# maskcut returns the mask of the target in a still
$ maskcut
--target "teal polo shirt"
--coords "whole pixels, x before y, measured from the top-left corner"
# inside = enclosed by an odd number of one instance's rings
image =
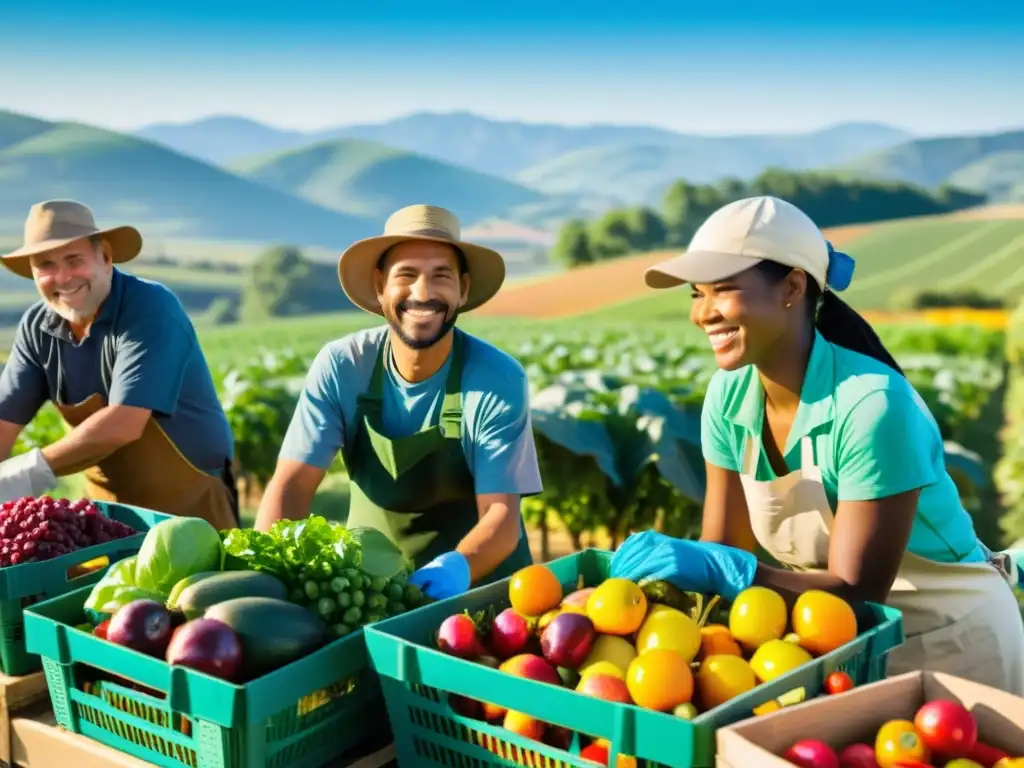
[[[944,462],[945,449],[939,427],[923,400],[905,377],[875,359],[828,342],[816,331],[798,408],[783,454],[789,472],[801,469],[801,439],[807,435],[813,442],[815,462],[820,466],[825,492],[834,511],[840,501],[858,501],[882,498],[918,488],[922,488],[908,546],[909,552],[938,562],[982,562],[986,556]],[[746,439],[761,440],[765,412],[764,392],[754,365],[731,371],[718,370],[710,381],[702,411],[702,446],[704,458],[712,464],[738,473],[742,468]],[[763,449],[759,455],[755,476],[760,482],[777,478]]]

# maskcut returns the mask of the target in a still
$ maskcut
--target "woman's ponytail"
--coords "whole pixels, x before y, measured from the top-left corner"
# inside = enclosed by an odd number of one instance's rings
[[[815,324],[816,328],[827,341],[873,358],[889,366],[902,375],[902,369],[888,351],[870,324],[858,313],[835,294],[827,290],[820,298],[820,302],[816,301],[817,297],[809,294],[808,298],[812,306],[817,305]],[[808,286],[816,289],[808,293],[817,293],[817,286],[812,282]]]

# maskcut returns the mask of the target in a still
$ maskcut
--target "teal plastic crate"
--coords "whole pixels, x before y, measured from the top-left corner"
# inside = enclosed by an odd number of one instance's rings
[[[885,675],[889,651],[904,641],[900,611],[867,603],[858,612],[860,634],[853,642],[690,721],[667,714],[593,698],[568,689],[514,676],[437,651],[434,641],[438,627],[447,616],[467,610],[472,613],[493,606],[499,609],[509,606],[507,579],[365,628],[366,646],[383,688],[400,765],[488,768],[527,766],[534,768],[594,768],[594,763],[580,757],[578,737],[567,751],[516,735],[503,728],[457,714],[447,703],[452,693],[526,713],[542,721],[610,742],[610,765],[616,765],[616,755],[636,757],[619,764],[648,768],[703,768],[714,764],[716,729],[752,716],[753,708],[802,686],[809,698],[824,692],[824,679],[835,670],[846,670],[858,685],[882,679]],[[567,591],[600,583],[609,576],[611,552],[591,549],[547,563]]]
[[[25,612],[28,648],[41,655],[57,725],[164,768],[319,768],[334,759],[333,767],[390,743],[386,712],[376,676],[370,668],[361,631],[356,632],[251,682],[235,684],[125,648],[78,629],[89,587],[37,604]]]
[[[149,529],[169,515],[126,505],[101,502],[93,502],[100,512],[135,529],[139,534],[86,548],[49,560],[0,568],[0,669],[9,676],[21,676],[37,671],[42,667],[40,657],[27,651],[25,645],[23,609],[43,600],[58,596],[76,588],[94,585],[108,569],[110,565],[138,552]],[[105,557],[108,564],[80,575],[73,575],[73,571],[83,564]]]

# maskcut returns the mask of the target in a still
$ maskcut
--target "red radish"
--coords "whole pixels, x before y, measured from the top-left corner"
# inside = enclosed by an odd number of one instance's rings
[[[856,743],[848,746],[839,753],[839,768],[880,768],[877,761],[874,747],[865,743]]]
[[[530,638],[529,626],[525,618],[520,615],[511,608],[507,608],[497,615],[493,621],[490,633],[490,647],[500,659],[505,659],[523,652]]]
[[[180,626],[173,634],[166,652],[166,661],[170,664],[188,667],[212,676],[229,681],[235,679],[242,661],[242,648],[239,638],[232,628],[225,623],[215,619],[200,618],[188,622]]]
[[[784,758],[800,768],[840,768],[839,759],[834,750],[822,741],[814,740],[801,740],[792,745],[783,755]]]
[[[967,757],[974,747],[978,737],[976,721],[971,713],[956,701],[939,699],[928,702],[921,706],[914,717],[914,725],[923,742],[931,751],[942,754],[945,758]]]
[[[455,614],[445,619],[441,624],[438,635],[438,648],[444,652],[462,658],[468,658],[482,654],[484,650],[478,638],[476,626],[472,619],[466,614]]]

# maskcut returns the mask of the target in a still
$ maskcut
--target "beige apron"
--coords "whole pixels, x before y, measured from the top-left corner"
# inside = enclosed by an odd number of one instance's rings
[[[152,415],[148,420],[140,439],[115,451],[100,461],[97,466],[72,468],[72,472],[85,471],[87,497],[96,501],[118,502],[172,515],[203,518],[219,530],[238,528],[232,494],[223,478],[210,475],[196,468],[175,446]],[[106,400],[98,393],[76,405],[54,404],[72,429],[106,406]]]
[[[905,552],[886,604],[903,612],[906,643],[890,654],[888,674],[892,676],[913,670],[941,671],[1018,695],[1024,695],[1024,623],[1008,577],[993,563],[939,563]],[[748,438],[740,474],[753,532],[761,546],[782,564],[796,570],[826,570],[833,517],[810,436],[801,439],[801,469],[771,481],[758,481],[755,476],[762,441]]]

